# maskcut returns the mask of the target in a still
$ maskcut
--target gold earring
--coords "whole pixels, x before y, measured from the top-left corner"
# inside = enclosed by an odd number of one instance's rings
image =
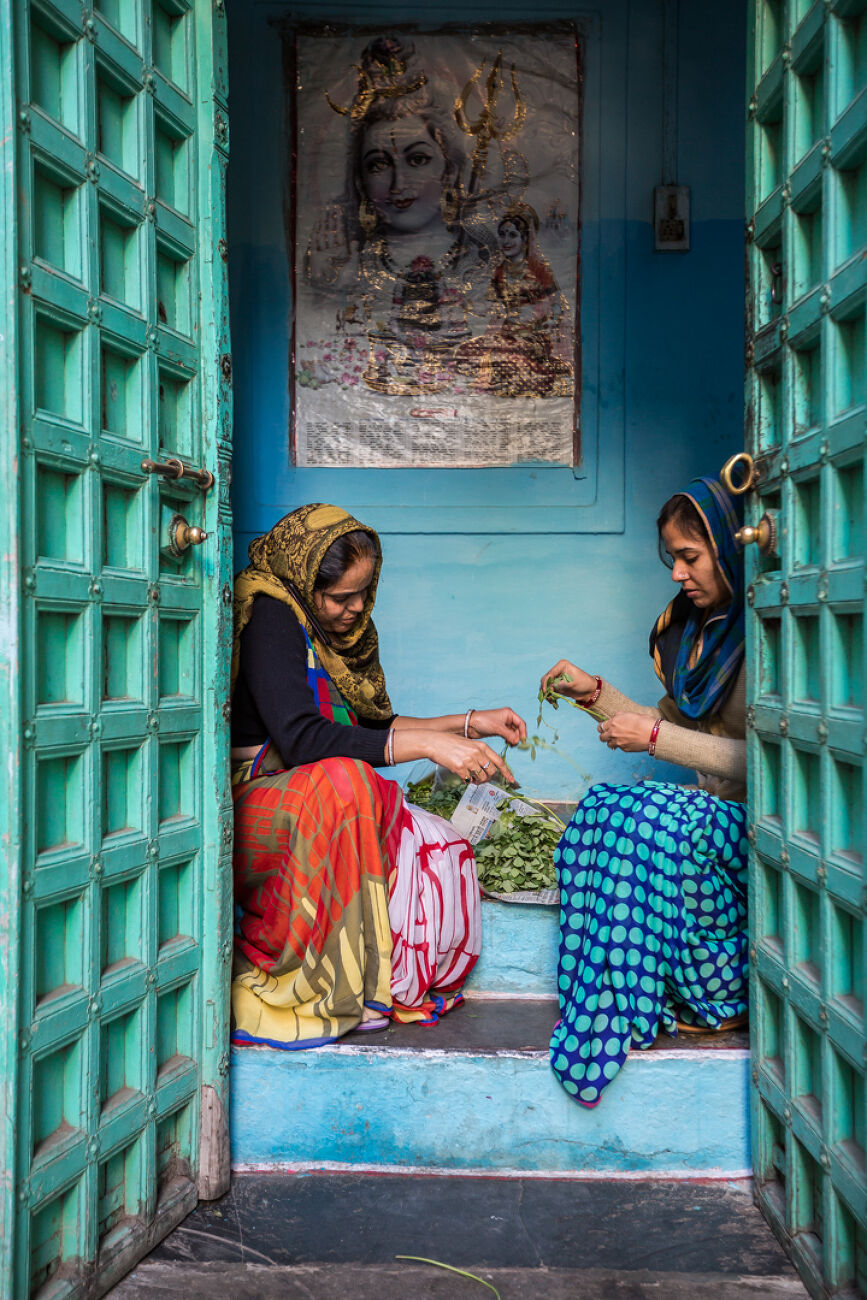
[[[378,223],[378,215],[376,210],[367,197],[361,200],[359,207],[359,221],[365,233],[368,235],[372,234]]]
[[[459,197],[457,189],[453,185],[443,189],[441,193],[440,205],[442,218],[444,222],[447,226],[453,225],[457,220],[459,213]]]

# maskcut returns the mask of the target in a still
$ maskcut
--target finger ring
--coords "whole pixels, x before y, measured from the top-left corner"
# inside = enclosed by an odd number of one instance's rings
[[[482,770],[483,770],[487,771],[490,766],[490,762],[486,762],[482,764]]]

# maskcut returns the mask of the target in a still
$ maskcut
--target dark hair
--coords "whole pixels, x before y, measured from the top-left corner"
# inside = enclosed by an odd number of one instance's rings
[[[498,223],[497,228],[498,235],[506,224],[510,224],[516,227],[519,231],[523,239],[527,239],[529,235],[529,223],[524,217],[519,214],[505,214]]]
[[[673,561],[666,549],[662,534],[663,528],[670,524],[674,524],[686,534],[699,540],[713,549],[703,518],[691,499],[683,494],[675,494],[667,500],[661,509],[657,519],[658,549],[661,560],[669,568],[673,567]]]
[[[328,547],[321,561],[314,585],[314,591],[319,591],[331,587],[341,579],[351,565],[367,558],[375,562],[380,556],[373,539],[369,533],[363,530],[355,530],[341,536]]]

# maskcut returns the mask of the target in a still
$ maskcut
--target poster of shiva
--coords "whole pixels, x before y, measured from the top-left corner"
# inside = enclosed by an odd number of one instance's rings
[[[294,262],[292,450],[298,466],[361,467],[474,467],[537,463],[574,466],[580,458],[578,337],[580,80],[579,46],[572,26],[423,32],[314,28],[295,31],[287,64],[292,107],[290,243]]]

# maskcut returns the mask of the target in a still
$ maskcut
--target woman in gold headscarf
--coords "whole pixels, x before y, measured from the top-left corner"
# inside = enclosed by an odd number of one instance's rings
[[[300,1048],[329,1043],[353,1028],[385,1028],[389,1017],[432,1023],[455,1004],[481,949],[479,894],[472,848],[440,819],[406,804],[398,784],[384,779],[373,769],[425,757],[477,783],[498,772],[512,781],[507,765],[482,738],[499,736],[514,744],[527,736],[524,721],[508,707],[430,718],[397,716],[388,698],[372,614],[381,563],[379,536],[337,507],[314,503],[293,512],[249,546],[250,565],[235,578],[232,746],[235,826],[236,959],[232,993],[235,1043]]]

